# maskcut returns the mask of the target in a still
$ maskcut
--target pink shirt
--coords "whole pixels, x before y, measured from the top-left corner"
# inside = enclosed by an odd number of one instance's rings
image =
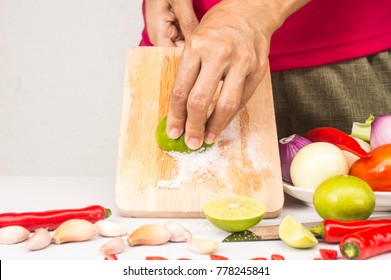
[[[313,0],[312,1],[292,15],[285,21],[282,27],[273,34],[269,58],[272,72],[317,66],[365,56],[386,50],[391,48],[391,0]],[[205,12],[218,2],[218,0],[198,0],[193,2],[196,13],[200,20]],[[140,45],[147,46],[151,44],[144,28]]]

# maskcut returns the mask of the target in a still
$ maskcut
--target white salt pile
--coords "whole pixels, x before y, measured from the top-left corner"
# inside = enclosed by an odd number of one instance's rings
[[[249,132],[245,140],[241,138],[239,118],[235,118],[227,128],[223,132],[216,143],[213,146],[206,149],[191,153],[169,152],[168,154],[174,158],[177,169],[173,175],[171,180],[161,180],[157,183],[157,187],[162,188],[178,189],[183,184],[189,183],[196,177],[199,183],[206,179],[211,180],[215,180],[217,184],[221,184],[228,188],[232,188],[229,178],[229,165],[233,163],[229,161],[235,161],[235,165],[239,165],[243,164],[242,160],[244,155],[246,161],[251,165],[252,170],[258,172],[264,167],[262,160],[256,152],[256,148],[259,144],[259,140],[257,136]],[[243,166],[242,172],[246,172],[249,166]],[[245,146],[245,154],[242,154],[241,149]],[[246,141],[245,145],[240,141]]]

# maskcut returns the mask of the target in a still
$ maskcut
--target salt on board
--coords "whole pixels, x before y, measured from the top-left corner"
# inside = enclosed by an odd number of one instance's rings
[[[196,183],[201,183],[206,179],[211,180],[215,180],[218,185],[223,185],[228,189],[233,189],[228,176],[228,170],[230,161],[236,159],[227,155],[232,154],[234,149],[240,149],[241,142],[240,125],[238,118],[235,118],[230,124],[222,133],[214,145],[208,148],[190,153],[172,152],[167,152],[167,154],[173,157],[176,165],[176,169],[172,175],[172,180],[159,180],[156,185],[158,188],[179,189],[181,185],[191,182],[196,174],[198,178]],[[247,138],[246,158],[251,164],[252,169],[258,172],[265,167],[256,152],[257,138],[250,132]],[[250,172],[248,167],[243,166],[242,172]],[[240,164],[240,162],[235,162],[235,164]]]

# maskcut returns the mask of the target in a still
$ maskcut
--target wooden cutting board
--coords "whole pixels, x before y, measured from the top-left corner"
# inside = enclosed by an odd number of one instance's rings
[[[267,206],[266,218],[273,218],[280,214],[284,200],[282,181],[279,160],[278,145],[270,76],[269,71],[245,108],[224,131],[213,147],[201,153],[184,154],[163,152],[156,144],[155,135],[156,128],[160,120],[167,115],[170,95],[181,52],[179,48],[141,47],[129,50],[127,61],[123,102],[115,193],[116,205],[120,214],[127,217],[203,217],[202,206],[207,200],[217,196],[232,195],[241,195],[254,197],[264,201]]]

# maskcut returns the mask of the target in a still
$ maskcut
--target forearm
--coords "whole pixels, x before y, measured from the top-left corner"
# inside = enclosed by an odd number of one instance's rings
[[[232,5],[236,9],[241,6],[240,12],[244,14],[246,19],[251,22],[254,28],[259,27],[263,28],[267,28],[268,33],[272,33],[278,29],[290,15],[294,13],[312,0],[222,0],[225,4]]]

